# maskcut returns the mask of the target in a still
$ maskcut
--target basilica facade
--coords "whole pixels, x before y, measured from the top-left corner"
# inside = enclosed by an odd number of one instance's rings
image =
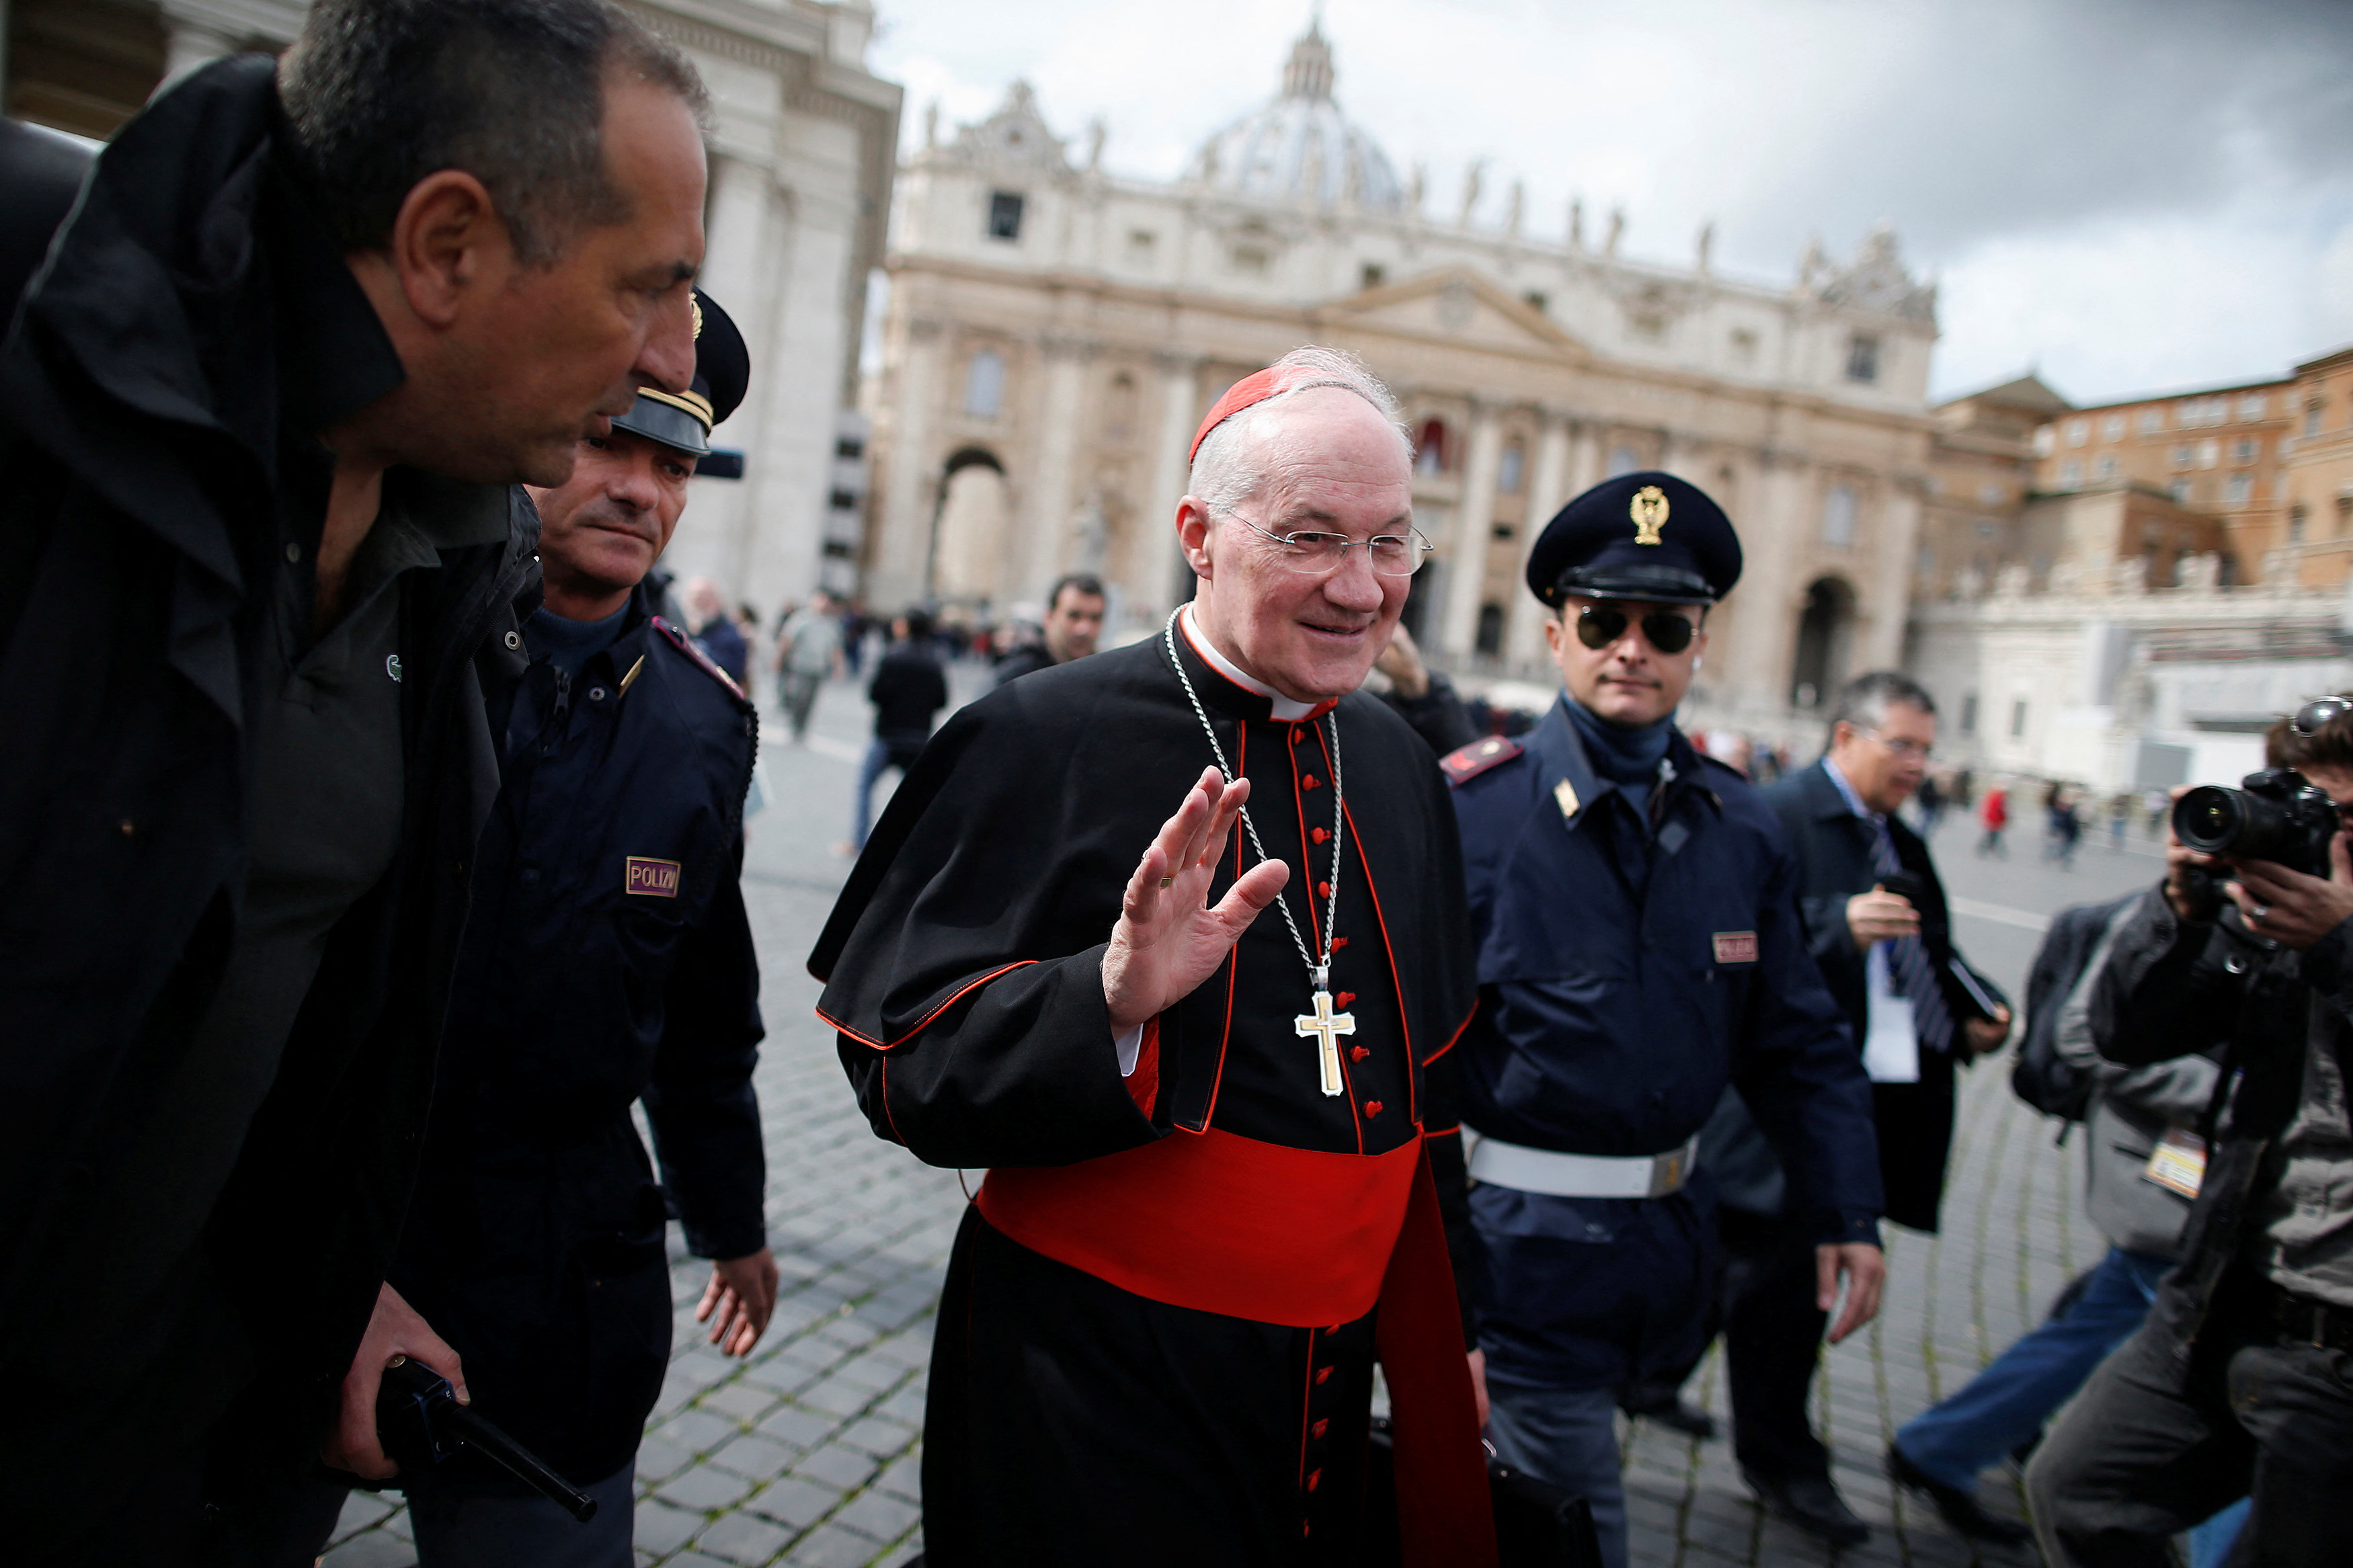
[[[928,598],[988,614],[1037,599],[1059,572],[1093,569],[1111,583],[1128,626],[1155,624],[1191,586],[1171,527],[1198,420],[1228,385],[1303,342],[1354,351],[1398,392],[1417,438],[1415,518],[1438,552],[1415,584],[1408,624],[1452,667],[1503,675],[1542,668],[1541,611],[1519,578],[1533,536],[1567,499],[1609,474],[1652,467],[1678,473],[1716,494],[1742,528],[1747,574],[1716,616],[1703,700],[1726,718],[1811,707],[1845,675],[1899,657],[1935,428],[1925,396],[1936,330],[1934,292],[1908,277],[1892,234],[1874,233],[1844,265],[1810,248],[1785,288],[1718,276],[1704,233],[1689,265],[1667,268],[1620,255],[1620,219],[1538,225],[1512,191],[1501,226],[1475,223],[1476,174],[1451,218],[1338,106],[1331,47],[1314,27],[1294,45],[1277,93],[1254,113],[1211,134],[1175,183],[1124,179],[1105,169],[1102,132],[1067,139],[1020,82],[988,119],[944,132],[934,119],[897,179],[881,374],[869,383],[876,482],[861,580],[878,606]]]

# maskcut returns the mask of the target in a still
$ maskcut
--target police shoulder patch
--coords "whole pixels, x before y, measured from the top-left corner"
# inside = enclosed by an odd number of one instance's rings
[[[1493,768],[1523,754],[1525,748],[1516,742],[1506,738],[1492,736],[1458,750],[1440,760],[1440,767],[1451,785],[1458,786]]]
[[[736,681],[705,654],[689,635],[659,616],[651,617],[652,626],[675,647],[706,673],[718,681],[739,700],[749,700]]]

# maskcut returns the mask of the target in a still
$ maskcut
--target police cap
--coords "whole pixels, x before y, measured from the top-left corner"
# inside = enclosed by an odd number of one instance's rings
[[[1741,574],[1742,552],[1736,531],[1723,510],[1699,488],[1663,471],[1638,471],[1606,480],[1572,500],[1550,520],[1529,554],[1525,581],[1540,600],[1556,609],[1570,594],[1669,604],[1709,604],[1727,595]]]
[[[700,457],[711,451],[709,437],[713,426],[734,412],[745,395],[749,374],[748,351],[739,331],[724,311],[698,289],[694,292],[696,366],[690,390],[681,395],[652,387],[639,387],[634,407],[626,415],[612,418],[613,426]]]

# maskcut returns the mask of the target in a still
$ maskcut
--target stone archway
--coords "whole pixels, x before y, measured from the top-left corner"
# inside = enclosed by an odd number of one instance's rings
[[[1791,706],[1808,710],[1820,708],[1847,679],[1852,647],[1856,596],[1852,585],[1840,577],[1826,575],[1810,584],[1799,622],[1789,693]]]
[[[1011,500],[1003,465],[991,451],[969,446],[952,454],[944,465],[933,531],[927,597],[944,602],[979,603],[997,598]]]

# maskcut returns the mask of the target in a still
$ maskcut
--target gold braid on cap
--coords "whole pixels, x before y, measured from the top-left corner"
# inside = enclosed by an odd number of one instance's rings
[[[691,391],[683,394],[674,394],[649,386],[639,386],[638,395],[672,406],[687,413],[698,420],[707,432],[715,425],[713,406],[701,394]]]

